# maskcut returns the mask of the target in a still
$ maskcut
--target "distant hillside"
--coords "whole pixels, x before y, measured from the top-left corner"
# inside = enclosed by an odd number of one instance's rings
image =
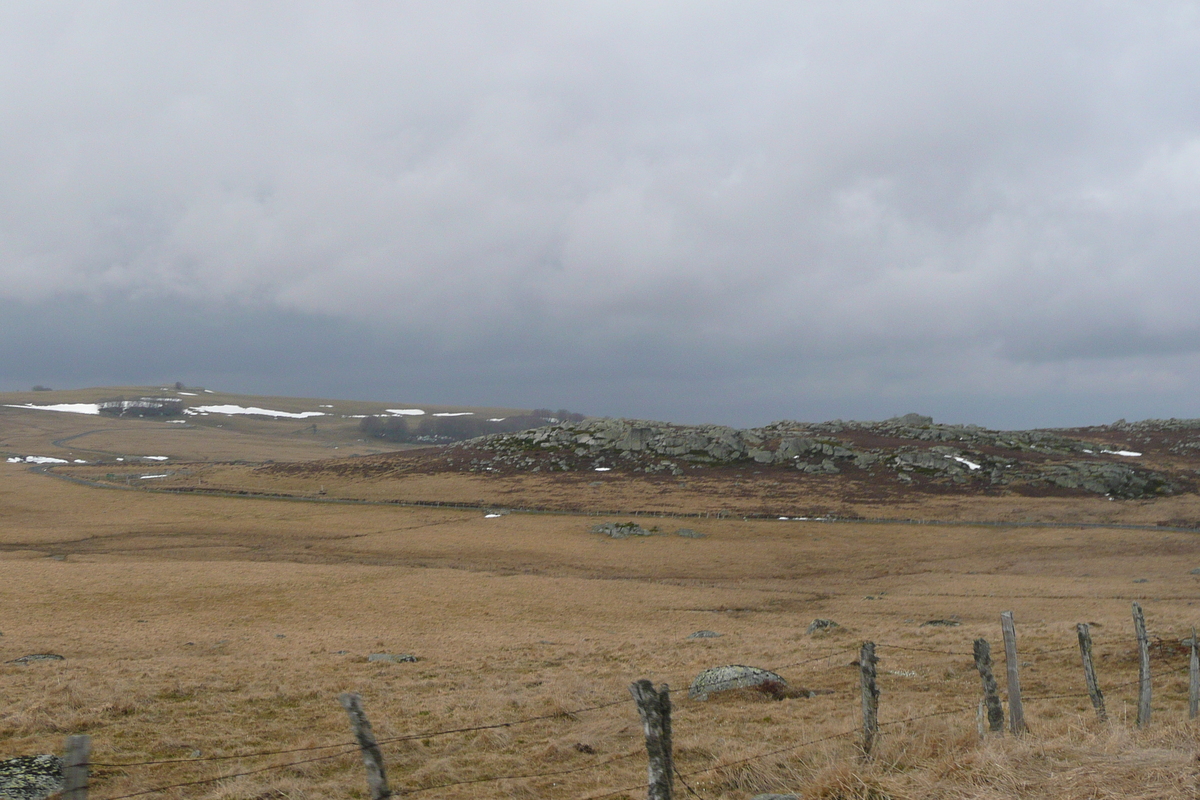
[[[881,422],[836,421],[820,423],[778,422],[759,428],[742,430],[719,426],[687,426],[639,420],[599,419],[549,425],[522,432],[482,436],[439,451],[380,457],[396,468],[431,469],[489,474],[521,472],[617,472],[680,477],[733,467],[795,480],[825,478],[854,484],[869,492],[872,485],[928,492],[1001,493],[1105,496],[1118,499],[1146,499],[1194,491],[1200,462],[1200,420],[1168,420],[1064,430],[995,431],[973,426],[936,424],[930,417],[911,414]],[[275,467],[280,473],[320,469],[318,464]],[[381,465],[374,459],[360,468],[378,474]],[[340,466],[340,475],[356,467]]]
[[[178,383],[172,386],[105,387],[60,391],[39,387],[30,392],[0,393],[0,409],[6,408],[126,419],[175,420],[195,425],[225,424],[234,418],[258,423],[280,421],[292,424],[297,420],[322,426],[335,425],[364,439],[398,443],[445,443],[500,432],[510,432],[562,421],[583,421],[584,415],[564,410],[453,406],[447,405],[242,395]]]

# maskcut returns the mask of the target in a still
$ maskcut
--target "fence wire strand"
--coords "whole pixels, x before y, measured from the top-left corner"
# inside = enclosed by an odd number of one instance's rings
[[[442,730],[377,739],[377,744],[382,744],[431,738],[455,734],[511,727],[532,722],[563,717],[569,717],[622,704],[626,700],[616,700],[588,707],[519,719],[501,723]],[[212,761],[235,760],[337,748],[358,747],[357,742],[348,741],[339,743],[307,747],[206,757],[152,760],[137,762],[112,763],[104,762],[88,762],[87,767],[123,768],[180,763],[200,763]]]
[[[197,763],[254,758],[335,749],[340,752],[208,778],[165,785],[105,799],[124,800],[181,788],[204,785],[338,758],[359,752],[358,742],[348,741],[322,745],[193,758],[162,759],[123,763],[89,762],[88,767],[125,768],[184,763]],[[628,697],[581,708],[533,716],[502,722],[386,737],[376,740],[379,745],[505,728],[552,719],[564,718],[625,704]],[[397,795],[417,794],[438,789],[506,780],[529,780],[583,772],[604,767],[636,756],[639,750],[587,765],[539,773],[527,773],[452,781],[434,785],[394,790]],[[861,732],[856,728],[790,745],[752,756],[687,772],[674,768],[675,776],[693,797],[704,800],[703,796],[687,782],[688,778],[738,766],[794,751],[800,748],[852,736]],[[855,650],[858,646],[845,646],[826,653],[775,667],[776,671],[824,661]],[[922,720],[962,713],[971,709],[966,707],[928,713],[902,719],[878,723],[879,728],[901,725]],[[876,642],[877,647],[971,658],[974,653]],[[1027,701],[1089,698],[1089,693],[1025,696]],[[596,800],[643,788],[644,783],[589,797],[584,800]],[[1076,643],[1067,646],[1040,651],[1030,655],[1037,657],[1077,649]],[[1106,687],[1109,692],[1140,684],[1143,680],[1139,678]],[[1172,676],[1188,671],[1190,666],[1185,665],[1158,675]],[[1174,654],[1154,654],[1156,659],[1167,660]]]
[[[356,744],[353,749],[349,749],[342,752],[283,764],[270,766],[211,778],[170,784],[123,795],[107,798],[105,800],[125,800],[129,798],[162,792],[172,789],[209,784],[240,777],[302,765],[336,758],[357,753],[359,749]]]
[[[569,774],[600,768],[609,764],[628,759],[638,755],[637,751],[614,757],[605,761],[569,769],[532,774],[523,774],[461,780],[417,788],[394,790],[393,794],[407,795],[451,787],[506,780],[532,779]],[[109,800],[120,800],[115,797]]]

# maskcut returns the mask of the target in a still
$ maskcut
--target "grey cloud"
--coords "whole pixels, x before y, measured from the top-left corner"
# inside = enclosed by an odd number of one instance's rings
[[[0,164],[9,178],[0,189],[0,335],[20,337],[25,318],[71,303],[101,331],[125,309],[170,308],[190,319],[222,319],[219,355],[189,355],[193,369],[282,385],[442,391],[468,402],[563,405],[614,413],[750,420],[811,414],[884,416],[924,406],[967,419],[977,413],[1029,424],[1063,410],[1179,403],[1196,384],[1200,154],[1198,20],[1192,3],[1076,4],[505,3],[339,5],[40,4],[1,11]],[[75,376],[157,375],[153,352],[140,359],[81,357]],[[375,376],[368,356],[349,362],[339,352],[385,351],[416,383]],[[294,341],[337,376],[326,383],[291,359]],[[82,336],[62,334],[63,363],[91,347]],[[1141,376],[1152,377],[1158,389],[1133,391]],[[27,345],[46,356],[49,333]]]

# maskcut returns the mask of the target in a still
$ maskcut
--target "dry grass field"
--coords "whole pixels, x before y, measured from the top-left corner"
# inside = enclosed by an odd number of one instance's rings
[[[33,653],[61,653],[65,661],[1,664],[0,757],[61,750],[65,735],[86,731],[94,739],[92,796],[104,800],[166,785],[250,772],[240,777],[168,790],[156,796],[201,799],[366,797],[365,780],[354,747],[253,755],[351,741],[338,693],[358,691],[383,746],[392,787],[418,798],[644,797],[645,750],[628,684],[643,677],[673,688],[676,766],[696,795],[714,800],[787,790],[808,798],[1197,798],[1199,726],[1187,720],[1186,654],[1177,644],[1200,618],[1200,539],[1191,532],[1111,528],[869,524],[715,518],[655,519],[664,535],[615,540],[589,531],[594,522],[627,518],[515,513],[489,517],[479,511],[131,491],[74,484],[32,472],[25,463],[0,463],[0,651],[5,661]],[[93,427],[110,429],[79,439],[109,453],[169,454],[218,483],[216,460],[304,459],[330,454],[328,443],[248,430],[169,431],[160,424],[3,409],[0,413],[0,451],[64,456],[51,442]],[[615,475],[599,486],[533,480],[486,484],[481,478],[430,474],[390,485],[329,485],[323,498],[395,499],[405,494],[513,505],[544,497],[585,508],[659,498],[664,510],[732,509],[746,487],[719,482],[657,494],[653,483]],[[973,639],[984,635],[1000,651],[999,613],[1009,609],[1017,618],[1030,735],[979,738],[975,724],[980,681],[969,656]],[[897,517],[1019,520],[1024,515],[1155,523],[1195,497],[1134,502],[1022,500],[912,499]],[[691,702],[685,687],[699,670],[730,662],[777,669],[793,686],[829,693],[780,701],[749,691]],[[873,761],[857,759],[858,645],[867,638],[879,643],[882,738]],[[1133,725],[1136,667],[1130,612],[1132,600],[1142,602],[1154,640],[1155,718],[1147,731]],[[1076,622],[1091,622],[1111,721],[1098,723],[1086,697],[1074,635]],[[266,479],[241,466],[218,477],[225,488]],[[370,653],[414,653],[417,663],[369,663]],[[805,628],[814,617],[835,619],[842,627],[810,636]],[[921,624],[942,618],[961,623],[953,628]],[[297,495],[315,496],[313,485],[296,483]],[[705,628],[721,638],[687,639]],[[704,538],[672,535],[683,526]]]

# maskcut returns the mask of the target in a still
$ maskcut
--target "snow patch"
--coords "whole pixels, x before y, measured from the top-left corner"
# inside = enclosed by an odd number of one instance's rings
[[[386,413],[399,416],[415,416],[424,415],[426,412],[422,409],[386,409]]]
[[[142,456],[142,458],[146,460],[161,461],[165,461],[170,458],[166,456]]]
[[[6,459],[7,463],[22,463],[24,460],[19,457],[10,457]]]
[[[507,418],[490,418],[486,421],[490,422],[494,422],[493,423],[502,421]]]
[[[1127,457],[1138,457],[1142,456],[1142,453],[1133,451],[1125,450],[1111,451],[1113,450],[1102,450],[1101,453],[1112,454]]]
[[[333,405],[327,404],[319,404],[320,409],[321,408],[333,408]]]
[[[36,410],[42,410],[92,415],[97,415],[100,413],[98,404],[92,403],[69,403],[65,404],[42,405],[30,404],[22,404],[18,405],[10,404],[6,404],[6,407],[18,408]]]
[[[488,513],[490,514],[485,514],[484,518],[497,518],[503,516],[503,515],[495,513]]]
[[[265,416],[279,418],[302,419],[318,416],[326,416],[325,412],[300,412],[296,413],[272,410],[256,407],[244,407],[236,405],[215,405],[211,406],[196,406],[184,410],[185,414],[191,415],[213,413],[229,415],[248,415]]]
[[[597,467],[593,470],[599,472],[604,472],[611,471],[611,468],[607,467]]]
[[[74,459],[73,463],[78,464],[84,464],[89,463],[85,460],[81,459]]]
[[[976,470],[981,469],[981,465],[959,456],[954,456],[953,458],[954,460],[967,466],[971,470]]]
[[[205,389],[204,388],[204,393],[215,393],[213,390]]]
[[[154,479],[165,478],[170,477],[166,474],[157,474],[153,475],[145,475],[139,476],[139,479],[145,480],[148,479]]]
[[[198,396],[197,393],[191,392],[182,391],[178,391],[178,394],[184,396]]]
[[[25,463],[42,464],[65,464],[69,463],[67,460],[50,457],[38,456],[27,456],[23,459]]]
[[[457,417],[462,416],[473,415],[473,412],[442,412],[433,414],[432,416],[437,417]]]
[[[167,423],[170,424],[187,424],[187,420],[168,420]]]

